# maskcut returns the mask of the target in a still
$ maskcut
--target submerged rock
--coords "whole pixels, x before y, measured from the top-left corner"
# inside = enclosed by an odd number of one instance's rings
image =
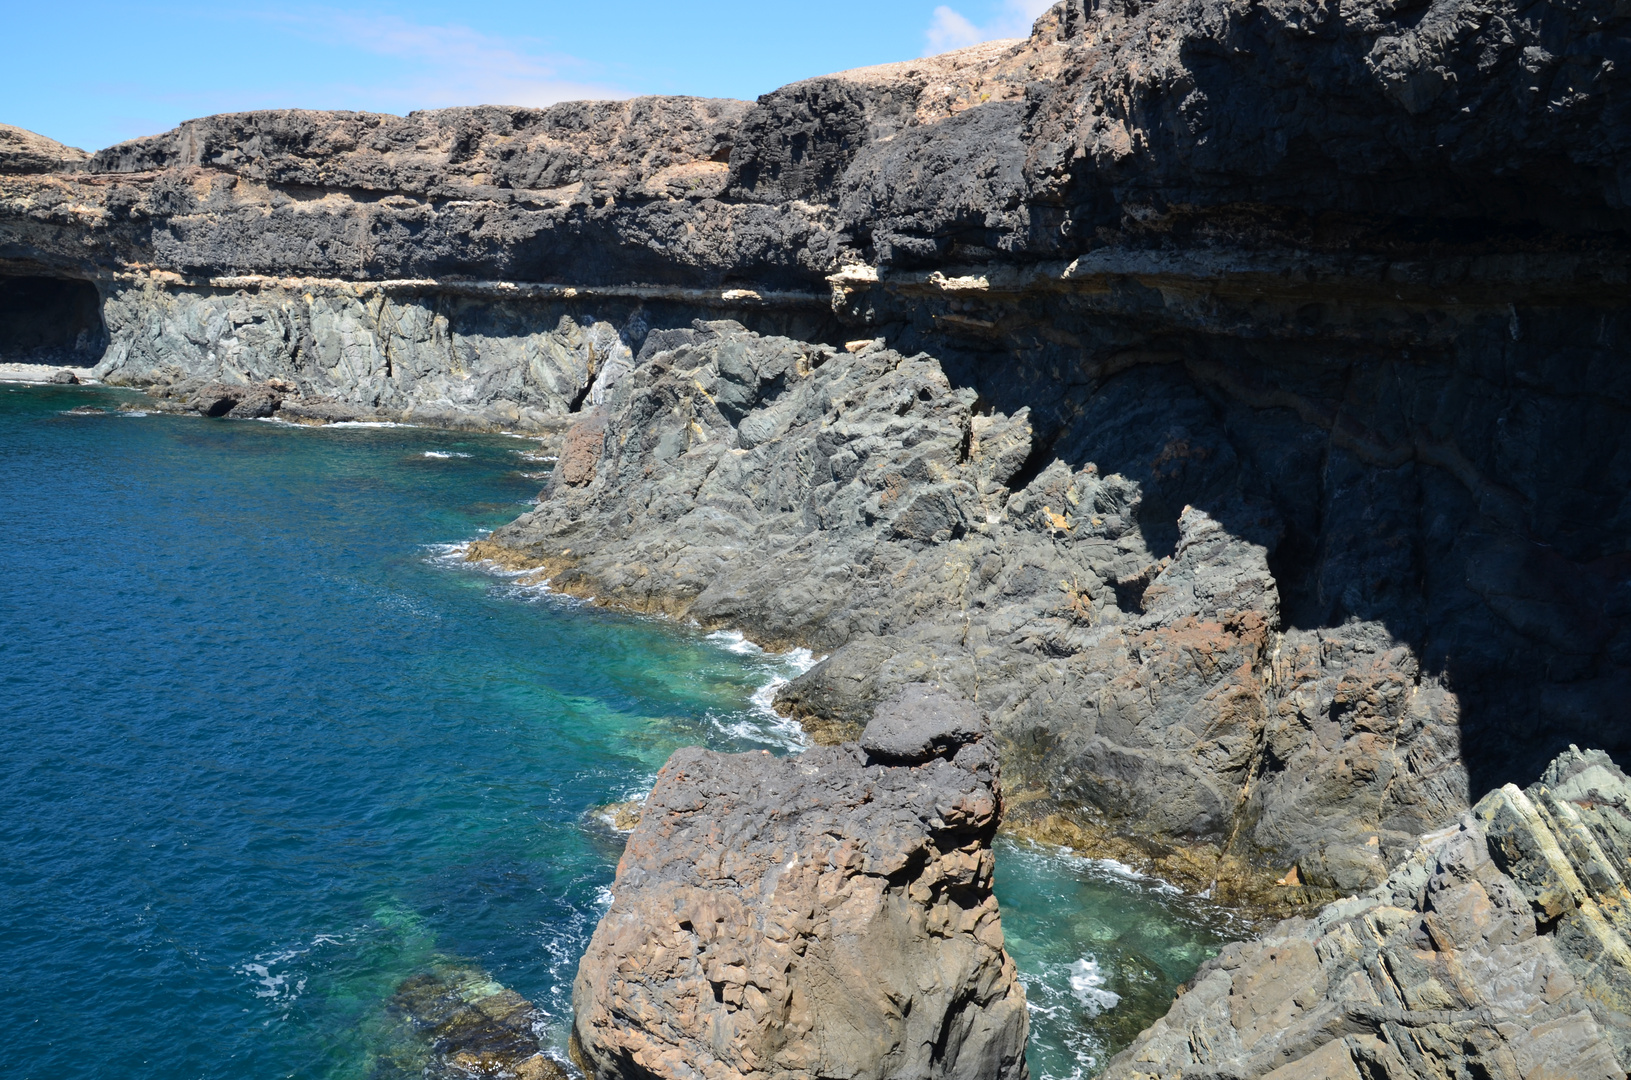
[[[614,1078],[938,1078],[1024,1080],[1028,1021],[1023,990],[1003,945],[1001,920],[991,888],[992,840],[1001,810],[996,758],[983,729],[972,729],[970,710],[937,693],[926,700],[945,701],[943,732],[933,732],[921,711],[914,721],[940,749],[904,764],[881,764],[854,743],[778,759],[766,753],[730,755],[695,749],[678,751],[661,771],[618,868],[613,903],[595,931],[574,985],[575,1039],[583,1064],[599,1080]]]
[[[487,973],[473,966],[449,964],[404,980],[390,1001],[389,1009],[413,1027],[423,1044],[423,1059],[416,1055],[410,1070],[428,1080],[568,1080],[567,1070],[542,1052],[534,1028],[540,1018],[532,1005],[519,994],[494,982]]]
[[[1378,888],[1330,905],[1314,918],[1289,920],[1259,940],[1230,946],[1205,966],[1168,1013],[1108,1066],[1103,1080],[1174,1080],[1189,1076],[1304,1077],[1326,1080],[1569,1077],[1578,1080],[1623,1080],[1631,1052],[1631,786],[1606,754],[1570,748],[1527,790],[1508,785],[1484,797],[1457,825],[1427,838]]]

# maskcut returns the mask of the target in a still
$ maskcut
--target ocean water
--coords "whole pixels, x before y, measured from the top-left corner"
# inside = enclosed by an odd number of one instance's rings
[[[389,1078],[394,1027],[385,1003],[403,980],[439,964],[477,965],[539,1007],[545,1045],[563,1047],[575,964],[604,905],[620,844],[593,810],[640,793],[675,747],[796,750],[800,734],[765,708],[772,686],[808,665],[808,655],[768,656],[739,638],[599,610],[463,563],[458,546],[520,513],[548,470],[529,440],[390,426],[299,427],[260,421],[208,421],[117,410],[141,398],[109,389],[0,386],[0,956],[0,1061],[18,1078]],[[998,863],[1007,934],[1034,1001],[1033,1076],[1084,1077],[1171,1000],[1172,988],[1229,936],[1227,920],[1159,887],[1087,861],[1004,843]]]
[[[1044,1080],[1087,1080],[1148,1025],[1166,1013],[1178,988],[1228,942],[1246,936],[1249,928],[1225,909],[1112,861],[1089,858],[1000,836],[996,844],[998,894],[1007,948],[1019,968],[1031,1011],[1032,1033],[1027,1056],[1032,1076]]]

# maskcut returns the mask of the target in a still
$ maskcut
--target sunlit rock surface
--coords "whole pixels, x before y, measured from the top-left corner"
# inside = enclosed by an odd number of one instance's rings
[[[778,704],[827,742],[847,739],[904,684],[937,680],[990,715],[1010,794],[1010,818],[1091,840],[1225,900],[1283,908],[1373,889],[1432,832],[1573,743],[1631,755],[1622,708],[1631,691],[1631,365],[1631,243],[1626,11],[1607,0],[1570,4],[1162,0],[1149,4],[1064,0],[1024,39],[798,82],[751,103],[682,98],[379,115],[278,110],[207,118],[87,156],[16,131],[0,136],[0,279],[76,314],[57,339],[19,332],[14,350],[200,411],[261,412],[277,379],[277,415],[308,421],[389,419],[558,435],[561,463],[541,508],[495,536],[481,556],[533,568],[580,596],[732,626],[760,642],[818,647],[829,659],[785,690]]]
[[[1027,1018],[1024,993],[1006,952],[991,877],[1000,802],[996,758],[977,710],[945,691],[917,686],[882,707],[861,742],[783,758],[682,750],[663,767],[619,865],[612,904],[594,934],[574,985],[575,1045],[583,1062],[596,1078],[893,1077],[1023,1080]]]
[[[1631,810],[1631,783],[1605,754],[1569,749],[1527,790],[1508,785],[1484,797],[1457,825],[1429,837],[1375,890],[1331,905],[1312,919],[1292,919],[1259,940],[1232,946],[1202,968],[1189,991],[1102,1074],[1109,1080],[1149,1080],[1196,1075],[1350,1078],[1553,1077],[1620,1079],[1631,1056]]]

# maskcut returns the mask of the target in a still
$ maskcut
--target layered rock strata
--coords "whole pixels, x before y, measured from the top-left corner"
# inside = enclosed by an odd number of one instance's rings
[[[1001,806],[997,759],[978,711],[943,690],[919,685],[883,705],[859,742],[782,758],[682,749],[662,769],[619,863],[613,901],[594,934],[574,984],[575,1052],[595,1078],[873,1078],[902,1077],[1022,1080],[1028,1022],[1024,994],[1004,947],[1000,916],[991,889],[993,839]]]
[[[1025,39],[793,84],[751,103],[682,98],[379,115],[283,111],[208,118],[88,156],[15,131],[0,131],[0,302],[0,357],[71,366],[202,412],[276,409],[296,419],[389,419],[567,433],[546,502],[478,553],[543,570],[563,588],[831,654],[780,698],[814,732],[842,741],[903,685],[933,678],[991,714],[1014,809],[1040,834],[1083,837],[1224,896],[1308,900],[1369,890],[1481,792],[1519,780],[1571,742],[1631,754],[1619,711],[1631,688],[1631,457],[1627,450],[1631,163],[1623,5],[1482,0],[1064,2]],[[52,327],[10,312],[64,311]]]
[[[1103,1080],[1223,1076],[1340,1080],[1484,1077],[1624,1078],[1631,1047],[1631,783],[1605,754],[1569,749],[1527,790],[1508,785],[1487,795],[1456,825],[1428,838],[1374,890],[1327,907],[1312,919],[1291,919],[1260,940],[1230,946],[1203,968],[1169,1012],[1109,1065]]]

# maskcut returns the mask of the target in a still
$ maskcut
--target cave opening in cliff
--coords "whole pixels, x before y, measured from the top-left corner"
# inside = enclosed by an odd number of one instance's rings
[[[0,276],[0,361],[19,363],[64,364],[80,366],[96,363],[108,342],[97,288],[91,282],[78,279],[33,275]]]

